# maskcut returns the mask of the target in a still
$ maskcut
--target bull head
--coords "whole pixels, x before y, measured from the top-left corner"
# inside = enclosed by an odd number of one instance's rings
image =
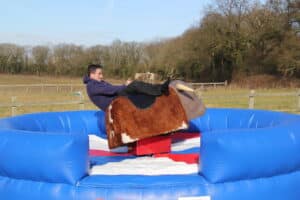
[[[169,86],[173,88],[176,92],[179,97],[181,103],[184,109],[187,116],[188,120],[190,120],[199,116],[203,115],[205,111],[205,107],[201,100],[199,99],[195,93],[194,89],[193,89],[186,83],[182,81],[178,80],[175,80],[171,82]]]

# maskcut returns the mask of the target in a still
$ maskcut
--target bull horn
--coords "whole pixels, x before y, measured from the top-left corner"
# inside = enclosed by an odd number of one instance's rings
[[[176,83],[176,89],[190,92],[194,92],[194,89],[191,88],[182,84],[178,83],[177,85]]]

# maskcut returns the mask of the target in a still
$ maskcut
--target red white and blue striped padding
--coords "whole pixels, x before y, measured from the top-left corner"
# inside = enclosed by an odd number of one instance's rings
[[[172,142],[171,149],[171,153],[165,154],[159,154],[151,156],[147,156],[137,157],[127,152],[127,147],[121,147],[110,151],[106,139],[93,135],[89,135],[89,139],[91,163],[90,175],[164,175],[187,174],[195,174],[199,172],[198,165],[200,142],[200,133],[176,133],[171,135]]]

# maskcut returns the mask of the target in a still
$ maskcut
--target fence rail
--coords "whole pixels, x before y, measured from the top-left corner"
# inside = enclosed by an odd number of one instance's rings
[[[203,88],[206,86],[207,87],[211,86],[212,87],[216,88],[218,86],[225,86],[225,88],[228,84],[228,82],[226,81],[222,82],[204,82],[200,83],[190,82],[189,84],[194,88],[200,87]]]
[[[42,93],[48,88],[55,88],[57,92],[61,91],[63,89],[61,88],[66,88],[71,92],[73,92],[75,88],[82,88],[85,86],[82,84],[17,84],[11,85],[13,84],[0,84],[0,90],[7,89],[24,89],[22,90],[28,93],[33,89],[39,89]]]
[[[279,111],[285,111],[300,112],[300,91],[298,92],[282,93],[257,93],[256,94],[254,90],[250,91],[248,95],[232,95],[228,96],[216,95],[202,95],[201,98],[206,99],[224,98],[225,99],[234,99],[243,97],[248,99],[248,102],[244,102],[247,104],[249,109],[254,109],[255,107],[255,98],[258,97],[297,97],[297,107],[293,109],[276,109]],[[28,106],[32,107],[37,106],[45,106],[70,105],[78,105],[79,110],[84,110],[85,106],[85,104],[89,103],[89,100],[85,100],[84,95],[80,92],[77,93],[78,97],[78,100],[61,101],[55,102],[51,101],[43,102],[28,102],[26,103],[18,102],[16,97],[15,96],[11,97],[11,103],[6,103],[0,104],[0,107],[6,107],[11,109],[11,116],[15,116],[17,113],[17,108],[20,107]],[[236,105],[242,105],[237,103]]]
[[[59,84],[50,84],[43,83],[39,84],[13,84],[15,85],[9,84],[0,84],[0,90],[2,89],[21,88],[25,90],[25,91],[29,91],[30,88],[40,88],[41,90],[47,88],[57,88],[58,91],[60,87],[61,88],[70,88],[70,89],[72,92],[73,88],[81,87],[85,87],[84,86],[83,84],[73,84],[69,83]],[[220,86],[226,86],[228,85],[227,81],[223,81],[225,82],[210,82],[204,83],[206,82],[200,83],[196,83],[190,82],[189,84],[193,87],[202,87],[206,86],[207,87],[211,86],[215,87]]]
[[[273,110],[280,111],[295,112],[299,113],[300,111],[300,90],[299,90],[295,92],[289,92],[273,93],[275,92],[270,93],[266,93],[260,92],[258,93],[254,90],[250,90],[248,94],[240,94],[220,95],[201,95],[201,92],[199,96],[203,99],[207,99],[207,100],[220,98],[231,101],[234,99],[247,98],[248,100],[247,104],[249,109],[254,109],[255,107],[257,98],[261,97],[265,97],[265,99],[272,99],[272,97],[285,97],[289,98],[294,97],[296,98],[296,106],[295,106],[291,109],[275,109]],[[264,110],[272,107],[272,104],[270,100],[270,105],[266,106],[264,106]],[[245,104],[237,103],[237,105],[243,105]],[[222,101],[224,104],[224,100]]]
[[[53,87],[59,86],[57,87],[64,86],[83,86],[83,84],[46,84],[42,83],[44,84],[0,84],[0,88],[3,87],[9,88],[14,87],[24,87],[22,88],[27,87],[40,87],[44,86]]]
[[[0,85],[0,91],[2,87],[3,88],[10,88],[19,87],[24,89],[32,87],[40,87],[44,89],[47,87],[53,87],[57,88],[64,87],[69,87],[70,91],[79,98],[76,100],[59,101],[55,102],[51,101],[37,102],[19,102],[16,96],[11,96],[11,102],[7,103],[0,103],[0,108],[7,107],[5,108],[10,108],[12,117],[17,114],[17,109],[20,107],[48,106],[67,105],[78,105],[78,109],[82,110],[85,109],[85,104],[90,103],[88,99],[84,97],[83,93],[80,91],[74,93],[74,88],[79,88],[79,87],[83,89],[84,85],[82,84],[29,84],[31,85],[25,84],[18,84],[16,85]],[[295,97],[296,101],[292,109],[274,109],[276,110],[298,112],[300,112],[300,90],[293,92],[269,93],[257,92],[254,90],[250,90],[248,94],[240,94],[220,95],[216,95],[212,94],[206,95],[199,93],[199,96],[205,100],[223,99],[223,103],[227,101],[234,101],[237,99],[242,99],[243,103],[240,101],[236,101],[235,105],[247,105],[248,109],[253,109],[257,106],[256,100],[260,97],[264,97],[270,99],[273,97],[286,97],[288,98]],[[211,86],[215,87],[220,85],[223,86],[227,86],[227,82],[211,83],[190,83],[194,87],[198,87]],[[264,107],[263,109],[270,108],[270,105]]]
[[[3,107],[10,107],[11,109],[11,116],[15,116],[17,113],[17,108],[20,107],[25,107],[44,106],[48,106],[67,105],[78,105],[78,107],[80,110],[84,110],[86,102],[87,103],[88,103],[87,99],[86,101],[83,94],[79,91],[80,92],[75,92],[74,95],[78,96],[78,100],[59,101],[55,102],[51,101],[35,102],[18,102],[16,96],[12,96],[11,98],[11,102],[9,103],[4,103],[0,104],[0,108]]]

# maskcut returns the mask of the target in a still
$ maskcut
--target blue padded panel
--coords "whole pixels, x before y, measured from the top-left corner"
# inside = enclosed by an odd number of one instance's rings
[[[93,134],[98,135],[102,137],[106,137],[105,130],[105,125],[104,121],[105,117],[105,113],[101,111],[69,111],[65,112],[53,112],[37,113],[22,115],[14,117],[6,118],[0,120],[0,128],[34,131],[45,132],[52,132],[69,133]]]
[[[65,183],[74,184],[84,176],[87,175],[88,169],[88,136],[81,134],[76,134],[48,133],[38,134],[38,132],[34,132],[10,130],[0,130],[0,176],[5,176],[20,179],[24,179],[57,183]]]
[[[73,200],[77,199],[76,196],[76,188],[73,186],[65,184],[52,183],[44,182],[39,182],[27,180],[9,178],[0,176],[0,199],[3,200]]]
[[[87,134],[95,134],[105,138],[104,112],[100,111],[77,111],[42,113],[37,113],[10,118],[0,119],[0,199],[18,200],[23,199],[41,199],[50,200],[54,199],[87,200],[118,200],[122,199],[131,200],[152,200],[157,199],[176,200],[180,197],[195,196],[211,196],[211,200],[263,200],[267,199],[278,200],[286,199],[291,200],[299,200],[300,192],[299,188],[300,182],[300,160],[299,155],[300,145],[300,115],[258,110],[226,109],[207,109],[205,115],[190,122],[190,131],[202,131],[200,154],[200,173],[191,175],[157,176],[135,176],[131,175],[113,176],[104,175],[88,176],[87,171],[89,163]],[[97,164],[105,162],[104,158],[91,157],[91,164]],[[123,158],[106,158],[117,162]],[[197,147],[192,151],[200,151]]]
[[[297,115],[265,111],[250,111],[245,115],[245,111],[236,113],[233,116],[230,109],[226,115],[214,109],[212,113],[208,112],[206,118],[202,119],[197,119],[198,126],[200,130],[204,129],[201,139],[200,158],[200,171],[210,182],[215,183],[230,181],[235,181],[239,180],[273,176],[279,174],[289,173],[300,169],[300,117]],[[263,124],[262,128],[253,128],[253,124]],[[209,121],[210,116],[213,120]]]

